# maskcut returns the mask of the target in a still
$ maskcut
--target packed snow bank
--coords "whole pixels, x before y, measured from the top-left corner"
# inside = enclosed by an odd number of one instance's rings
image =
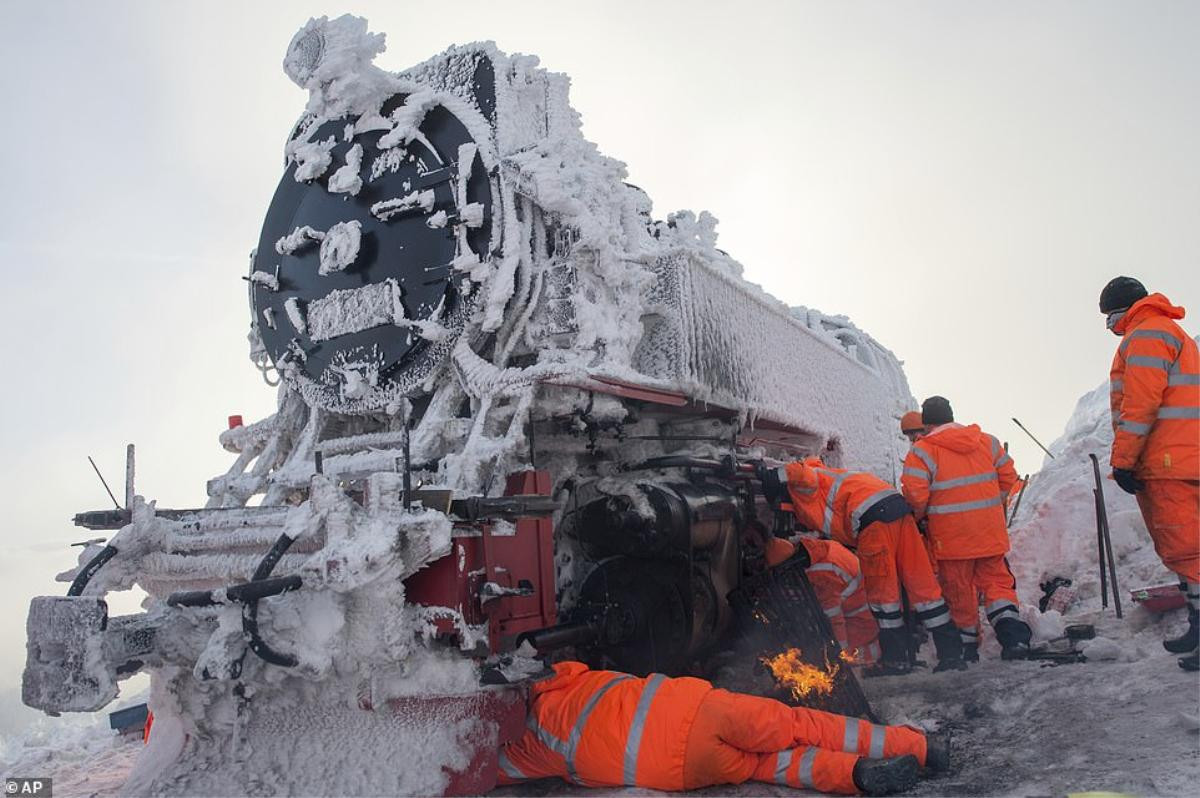
[[[1039,585],[1056,576],[1070,579],[1080,609],[1094,609],[1100,606],[1096,521],[1093,491],[1096,483],[1089,454],[1095,453],[1100,461],[1106,510],[1123,602],[1128,606],[1129,589],[1176,582],[1178,578],[1160,563],[1133,496],[1122,491],[1108,476],[1110,472],[1109,454],[1113,438],[1109,400],[1109,387],[1107,381],[1081,397],[1061,437],[1049,447],[1055,459],[1047,459],[1042,469],[1031,480],[1011,532],[1012,548],[1008,561],[1015,575],[1022,603],[1035,606],[1042,593]]]

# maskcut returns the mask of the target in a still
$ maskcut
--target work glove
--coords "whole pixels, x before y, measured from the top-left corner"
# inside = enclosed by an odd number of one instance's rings
[[[759,463],[756,469],[756,474],[762,486],[763,495],[770,505],[778,505],[787,497],[786,480],[782,467],[775,467],[769,466],[764,463]]]
[[[1126,469],[1114,468],[1112,472],[1113,478],[1121,489],[1130,494],[1135,494],[1145,488],[1144,482],[1136,478],[1132,470]]]

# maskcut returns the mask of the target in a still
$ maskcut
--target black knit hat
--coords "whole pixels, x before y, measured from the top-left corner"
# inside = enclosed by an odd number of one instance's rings
[[[949,423],[954,421],[953,413],[950,403],[946,398],[939,396],[931,396],[922,403],[922,422],[927,426]]]
[[[1149,294],[1141,282],[1133,278],[1125,276],[1120,276],[1111,280],[1101,292],[1099,301],[1100,313],[1107,314],[1127,309],[1135,303]]]

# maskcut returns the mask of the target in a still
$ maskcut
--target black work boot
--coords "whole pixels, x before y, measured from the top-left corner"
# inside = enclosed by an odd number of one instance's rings
[[[1188,607],[1188,618],[1189,624],[1187,629],[1181,636],[1163,641],[1164,648],[1169,652],[1177,654],[1182,654],[1194,651],[1200,648],[1200,612],[1193,608]]]
[[[919,763],[916,757],[910,754],[905,756],[879,759],[860,758],[853,767],[852,779],[861,792],[867,795],[888,795],[908,790],[917,783],[919,772]]]
[[[1200,651],[1197,651],[1188,656],[1180,658],[1178,661],[1179,666],[1186,671],[1195,671],[1200,670]]]
[[[979,643],[964,643],[962,659],[968,663],[979,663]]]
[[[963,659],[963,645],[960,631],[953,623],[949,622],[934,627],[929,630],[934,642],[939,662],[933,670],[934,674],[949,670],[965,670],[967,666]]]
[[[1005,660],[1024,659],[1028,657],[1030,647],[1031,631],[1029,626],[1023,621],[1017,618],[1005,617],[998,620],[994,626],[996,636],[1002,647],[1001,657]]]
[[[908,632],[902,628],[893,629],[881,629],[878,638],[881,651],[881,656],[878,663],[863,674],[870,677],[892,675],[901,675],[911,673],[912,667],[908,654]]]
[[[946,732],[926,734],[926,757],[925,766],[928,770],[936,772],[944,772],[950,769],[951,747],[951,732]]]

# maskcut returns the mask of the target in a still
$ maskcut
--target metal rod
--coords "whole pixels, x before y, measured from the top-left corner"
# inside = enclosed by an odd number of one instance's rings
[[[1023,479],[1021,488],[1015,501],[1010,515],[1007,522],[1007,526],[1011,526],[1017,514],[1025,491],[1028,486],[1030,478],[1030,474],[1026,474]]]
[[[135,493],[134,483],[135,481],[135,445],[131,443],[127,445],[126,458],[125,499],[127,509],[132,506]]]
[[[114,504],[117,510],[123,509],[118,501],[116,500],[114,495],[91,456],[89,454],[88,459],[97,475]]]
[[[1109,581],[1112,592],[1114,606],[1118,620],[1123,617],[1120,599],[1114,558],[1101,478],[1097,456],[1091,453],[1097,484],[1096,493],[1097,497],[1098,515],[1102,546],[1102,552],[1106,554],[1109,576]],[[1101,559],[1101,570],[1104,566],[1104,559]]]
[[[1027,435],[1052,459],[1054,459],[1054,455],[1016,418],[1013,416],[1012,421]]]

